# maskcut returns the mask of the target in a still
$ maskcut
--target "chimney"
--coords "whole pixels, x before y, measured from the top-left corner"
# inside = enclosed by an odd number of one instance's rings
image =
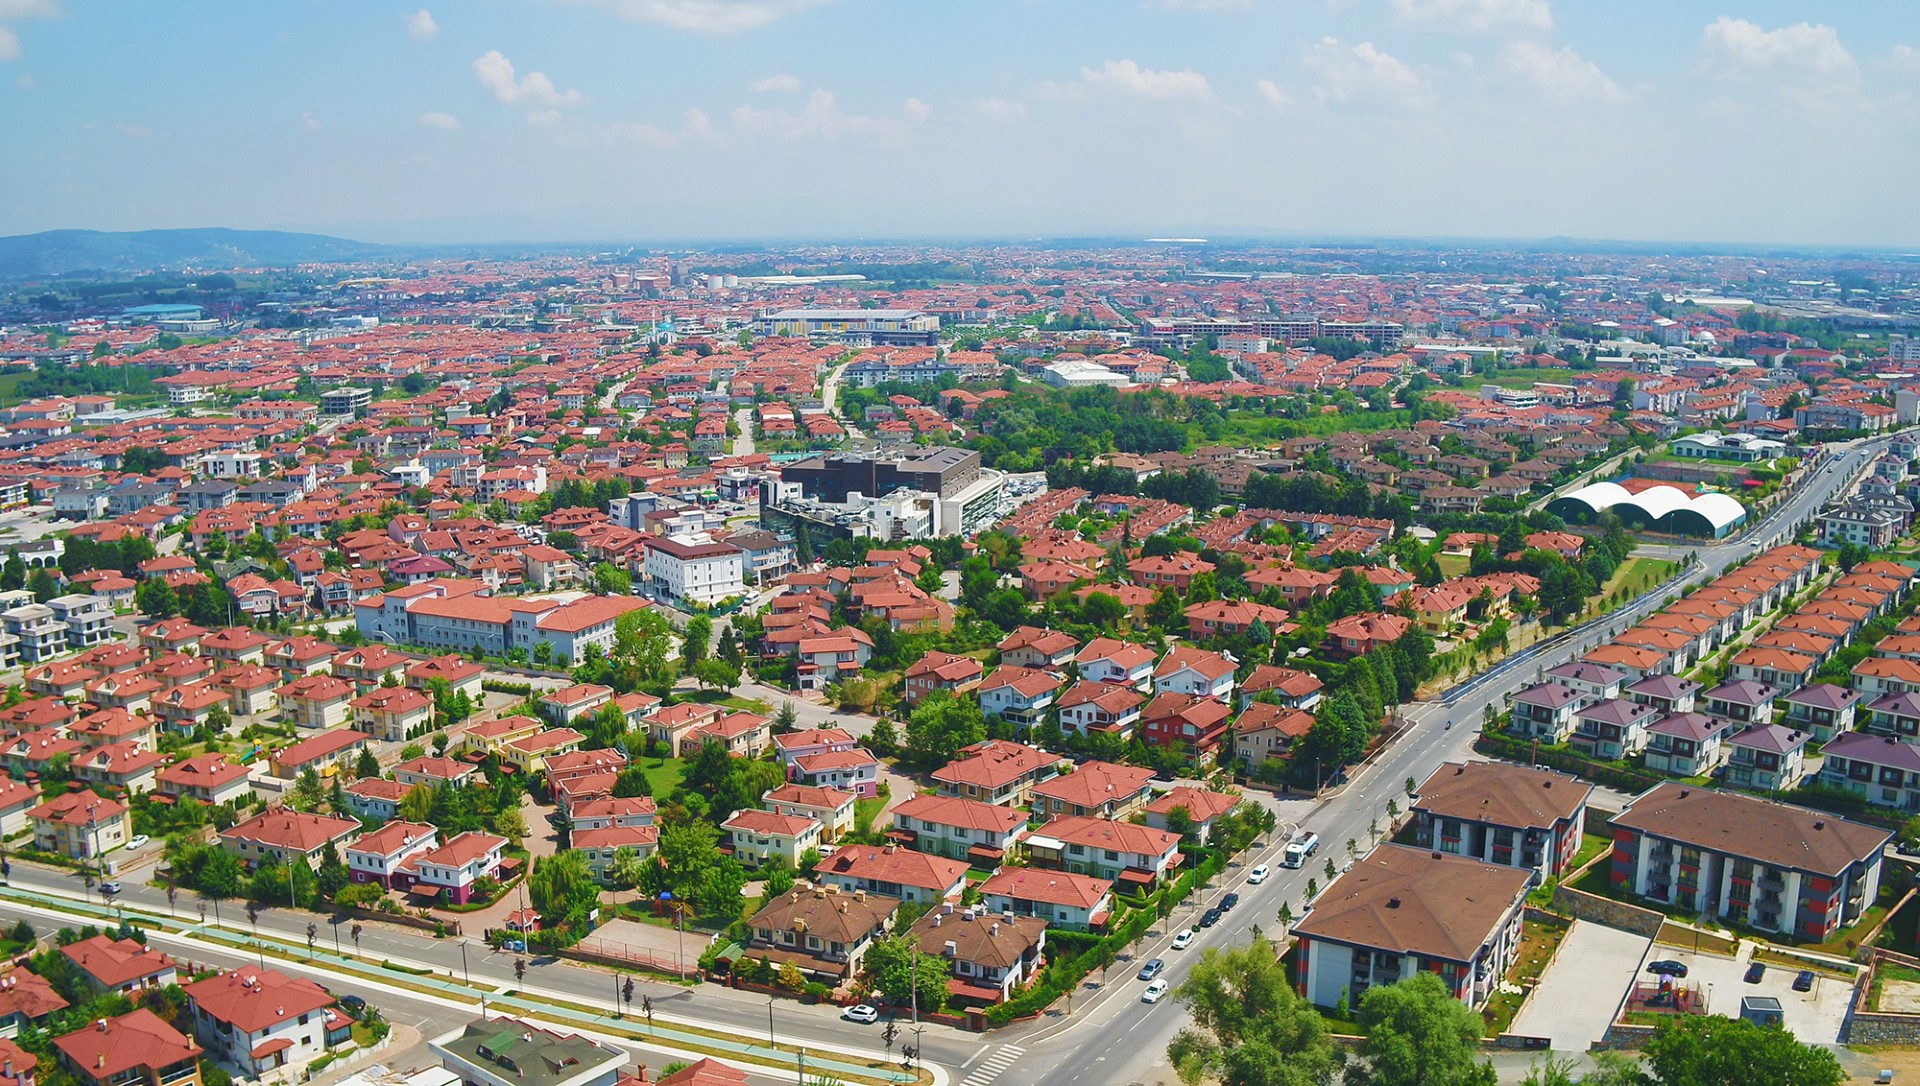
[[[944,914],[940,913],[936,913],[933,917],[933,926],[936,928],[940,927],[944,918]]]
[[[992,923],[990,930],[990,935],[997,936],[999,931],[1000,925],[998,921]]]
[[[943,954],[948,957],[957,957],[957,943],[951,939],[944,942],[943,950]]]

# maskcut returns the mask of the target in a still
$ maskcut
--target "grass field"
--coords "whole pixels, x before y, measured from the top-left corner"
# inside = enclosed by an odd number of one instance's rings
[[[1435,557],[1435,562],[1442,575],[1450,579],[1467,576],[1471,562],[1471,557],[1464,555],[1440,554]]]
[[[663,802],[677,787],[684,773],[685,765],[680,759],[656,759],[646,758],[641,760],[647,777],[650,792],[658,801]]]
[[[1561,368],[1543,368],[1539,369],[1506,370],[1500,371],[1499,375],[1488,379],[1479,379],[1476,383],[1485,383],[1507,388],[1530,388],[1536,383],[1564,384],[1569,383],[1575,374],[1573,370]]]
[[[1616,569],[1615,573],[1599,591],[1598,597],[1603,600],[1624,587],[1630,594],[1636,594],[1662,582],[1672,575],[1678,564],[1673,561],[1662,559],[1631,557]]]

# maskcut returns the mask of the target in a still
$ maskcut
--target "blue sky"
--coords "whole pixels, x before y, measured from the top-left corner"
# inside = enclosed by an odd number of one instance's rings
[[[319,230],[376,241],[668,240],[717,238],[1000,237],[1075,234],[1235,233],[1595,238],[1920,246],[1913,178],[1920,175],[1920,9],[1904,1],[1851,4],[1594,0],[537,0],[451,3],[0,0],[0,121],[10,161],[0,173],[0,233],[215,225]]]

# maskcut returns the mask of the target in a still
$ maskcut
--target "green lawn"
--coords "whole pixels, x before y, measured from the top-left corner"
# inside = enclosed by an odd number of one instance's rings
[[[1476,383],[1486,383],[1508,388],[1531,388],[1535,383],[1563,384],[1570,383],[1574,375],[1574,370],[1560,368],[1542,368],[1538,369],[1503,370],[1498,371],[1496,377],[1476,379]]]
[[[1447,554],[1442,553],[1435,556],[1435,563],[1441,574],[1445,577],[1450,579],[1463,577],[1467,575],[1470,569],[1471,560],[1470,556]]]
[[[1623,562],[1596,595],[1596,603],[1608,599],[1617,591],[1624,589],[1631,597],[1667,580],[1677,567],[1677,563],[1663,559],[1635,557]]]
[[[856,799],[856,832],[864,836],[872,831],[874,822],[885,808],[887,801],[885,797],[875,796]]]
[[[665,759],[643,758],[641,762],[647,777],[650,793],[658,801],[664,803],[677,787],[684,773],[685,765],[680,759]]]

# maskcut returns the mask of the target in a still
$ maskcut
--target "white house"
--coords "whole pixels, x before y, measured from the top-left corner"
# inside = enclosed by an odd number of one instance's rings
[[[789,868],[797,868],[801,857],[808,849],[817,848],[822,841],[822,827],[817,819],[754,809],[740,809],[719,826],[732,845],[734,857],[750,869],[757,869],[776,856],[786,859]]]
[[[676,538],[649,538],[644,542],[646,580],[661,594],[674,602],[711,606],[728,598],[745,595],[743,551],[730,543],[716,542],[700,534]]]
[[[247,1077],[257,1078],[279,1067],[303,1068],[349,1036],[351,1022],[334,1007],[334,997],[313,981],[287,976],[276,971],[245,966],[186,986],[194,1034],[210,1057],[240,1069]]]

